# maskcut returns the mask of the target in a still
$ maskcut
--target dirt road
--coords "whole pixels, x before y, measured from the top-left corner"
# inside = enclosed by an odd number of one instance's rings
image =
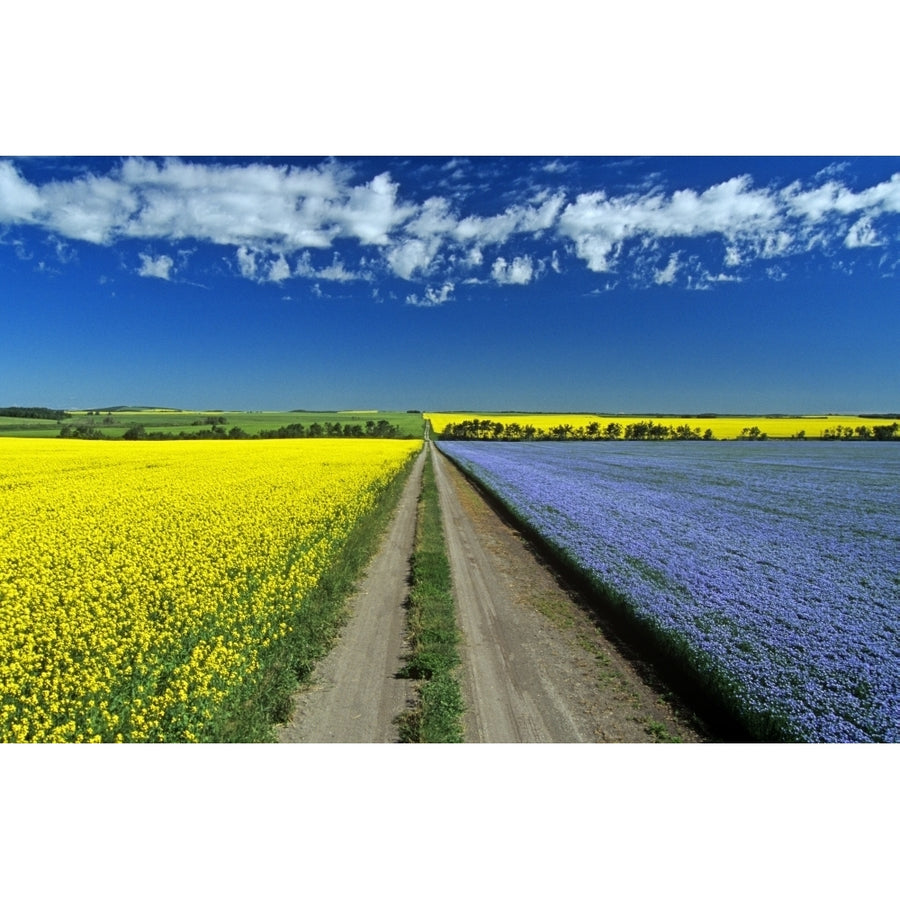
[[[685,715],[646,682],[638,666],[601,633],[591,615],[532,551],[523,537],[487,504],[471,483],[428,442],[425,448],[434,461],[462,640],[461,682],[467,709],[464,721],[466,742],[648,742],[658,740],[704,741]],[[404,603],[415,528],[415,508],[420,489],[424,452],[414,468],[386,537],[352,603],[353,613],[337,646],[319,666],[312,687],[297,693],[295,715],[278,733],[281,742],[390,742],[398,740],[395,719],[413,699],[411,683],[394,676],[403,664]]]
[[[337,644],[316,669],[311,685],[294,694],[294,713],[288,723],[278,729],[278,741],[284,743],[389,743],[400,740],[395,719],[414,698],[410,680],[395,677],[404,662],[406,614],[404,606],[408,591],[409,561],[414,541],[417,502],[420,493],[424,454],[420,454],[413,468],[385,536],[351,602],[351,616]]]

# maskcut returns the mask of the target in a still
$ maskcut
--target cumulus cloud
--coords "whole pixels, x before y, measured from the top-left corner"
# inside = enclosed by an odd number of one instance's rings
[[[14,166],[10,161],[0,161],[0,221],[8,224],[31,223],[36,221],[42,205],[40,191],[22,178]]]
[[[815,188],[804,190],[798,181],[782,191],[782,197],[788,209],[795,215],[800,216],[811,222],[818,222],[829,216],[848,216],[867,211],[871,215],[900,212],[900,173],[895,173],[889,180],[859,192],[854,192],[839,182],[831,181]]]
[[[871,216],[864,216],[851,226],[844,241],[845,245],[849,248],[867,247],[878,246],[880,243],[878,236],[873,226]]]
[[[669,199],[656,192],[639,196],[609,197],[603,191],[581,195],[561,213],[558,232],[574,241],[577,255],[586,261],[591,270],[601,272],[609,270],[619,249],[627,240],[648,236],[656,238],[685,238],[716,234],[730,240],[743,236],[764,233],[780,223],[780,214],[777,203],[767,191],[751,189],[749,177],[739,177],[712,187],[701,193],[690,190],[675,191]]]
[[[346,269],[339,254],[334,254],[330,265],[317,268],[313,265],[310,253],[306,252],[299,259],[294,272],[297,276],[309,278],[320,278],[326,280],[342,282],[349,282],[359,280],[371,280],[371,273],[359,271],[355,272]]]
[[[291,276],[291,269],[284,256],[280,255],[270,262],[267,273],[267,280],[272,282],[279,283],[283,281]]]
[[[409,294],[406,299],[406,304],[421,307],[432,307],[441,305],[452,299],[453,285],[449,283],[446,283],[438,290],[429,287],[426,291],[424,296],[421,300],[416,294]]]
[[[254,279],[257,277],[257,266],[256,255],[251,249],[242,246],[237,249],[236,254],[238,264],[240,272],[245,278]]]
[[[151,277],[166,280],[170,280],[172,270],[174,263],[172,258],[166,255],[161,255],[155,258],[140,252],[141,266],[138,271],[138,274],[143,277]]]
[[[387,254],[388,263],[395,274],[405,279],[410,279],[416,274],[427,270],[435,256],[440,242],[435,239],[427,241],[416,238],[399,241]]]
[[[261,284],[269,282],[278,284],[293,276],[291,266],[283,254],[279,253],[272,255],[257,252],[249,247],[238,247],[235,255],[240,273],[243,277]]]
[[[518,186],[520,199],[491,206],[491,168],[457,160],[444,166],[427,199],[409,200],[394,172],[387,171],[361,180],[349,164],[333,161],[307,166],[254,163],[229,164],[131,158],[106,171],[32,185],[12,161],[0,160],[0,226],[41,228],[57,240],[109,245],[125,240],[173,242],[167,256],[142,256],[139,275],[168,279],[182,265],[183,241],[231,247],[232,269],[254,282],[282,282],[294,276],[340,282],[373,278],[374,271],[385,271],[401,279],[445,286],[418,293],[415,305],[439,305],[451,296],[444,288],[463,279],[505,285],[525,285],[550,272],[560,274],[563,254],[577,260],[593,273],[622,276],[641,285],[682,283],[689,271],[687,242],[704,239],[727,271],[744,277],[751,265],[813,251],[851,251],[889,244],[894,240],[882,217],[900,212],[900,173],[860,191],[849,187],[840,166],[820,173],[808,184],[797,182],[781,188],[757,185],[743,174],[700,189],[663,190],[658,179],[626,194],[597,189],[576,193],[541,186],[545,175],[558,186],[569,166],[565,159],[539,165]],[[445,191],[447,173],[455,178],[453,192]],[[510,183],[496,196],[513,197]],[[693,271],[695,285],[706,281]]]
[[[161,163],[140,159],[129,159],[105,176],[89,174],[64,182],[51,182],[36,189],[21,177],[11,162],[0,163],[0,220],[38,224],[64,236],[104,245],[121,238],[192,239],[223,245],[252,246],[281,252],[308,247],[329,247],[337,237],[351,237],[363,244],[386,244],[391,231],[413,214],[414,206],[397,202],[398,187],[386,173],[363,185],[349,185],[350,174],[336,163],[308,169],[258,164],[232,166],[167,160]]]
[[[341,204],[335,218],[344,228],[346,233],[358,238],[363,244],[374,244],[383,245],[388,243],[390,231],[414,214],[415,208],[412,204],[397,204],[398,185],[392,181],[389,175],[385,173],[375,177],[368,185],[351,188],[345,203]]]
[[[678,253],[671,255],[667,265],[664,269],[656,271],[654,275],[654,282],[659,285],[666,284],[671,284],[675,281],[675,277],[679,268]]]
[[[509,263],[502,257],[498,257],[493,264],[491,275],[498,284],[526,284],[530,282],[534,274],[534,266],[531,259],[526,257],[516,257]]]

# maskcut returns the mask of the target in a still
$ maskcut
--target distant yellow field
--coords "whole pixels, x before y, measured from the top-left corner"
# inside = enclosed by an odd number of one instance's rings
[[[855,429],[861,425],[871,429],[873,425],[890,424],[890,420],[836,415],[783,417],[677,416],[654,416],[644,415],[600,416],[558,413],[425,412],[424,417],[431,420],[433,436],[438,437],[447,425],[475,419],[488,420],[505,425],[516,422],[524,428],[529,425],[546,432],[561,425],[570,425],[575,433],[581,428],[587,429],[590,423],[597,423],[601,432],[612,422],[618,422],[623,428],[632,423],[652,421],[675,428],[685,424],[692,430],[699,428],[702,433],[710,429],[715,439],[736,439],[747,429],[756,427],[770,438],[792,438],[802,431],[809,438],[820,438],[826,429],[833,431],[838,427]]]

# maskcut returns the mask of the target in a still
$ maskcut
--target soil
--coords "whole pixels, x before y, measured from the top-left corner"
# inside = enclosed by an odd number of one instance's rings
[[[318,667],[311,684],[296,693],[294,715],[278,732],[279,742],[398,742],[397,717],[413,703],[413,685],[396,675],[405,663],[405,605],[423,458],[429,452],[434,462],[462,639],[460,676],[465,704],[464,741],[485,743],[694,742],[714,739],[695,716],[662,683],[649,664],[614,635],[605,632],[602,621],[572,586],[566,584],[525,538],[429,441],[413,470],[381,546],[351,602],[351,615],[336,647]]]

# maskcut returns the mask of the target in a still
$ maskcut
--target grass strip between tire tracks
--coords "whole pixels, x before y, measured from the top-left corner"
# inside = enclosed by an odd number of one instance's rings
[[[447,556],[432,458],[429,454],[425,462],[422,491],[418,504],[415,546],[411,562],[411,588],[408,603],[408,631],[412,652],[400,675],[417,679],[418,705],[399,716],[400,740],[409,743],[457,743],[463,741],[462,715],[464,708],[457,672],[460,662],[458,647],[460,635],[457,627],[449,561]]]

